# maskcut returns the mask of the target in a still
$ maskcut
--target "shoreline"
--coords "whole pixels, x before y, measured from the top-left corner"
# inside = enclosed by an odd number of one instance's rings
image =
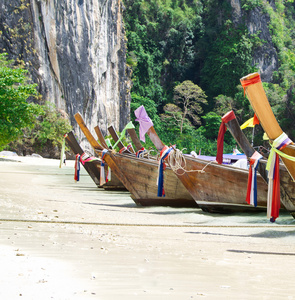
[[[294,299],[293,269],[290,265],[295,257],[294,245],[295,239],[295,222],[289,214],[282,214],[274,225],[268,221],[264,213],[253,214],[224,215],[203,213],[200,209],[177,209],[169,207],[137,207],[127,192],[117,192],[98,189],[86,172],[82,168],[80,182],[74,182],[74,161],[68,161],[65,167],[59,168],[59,160],[52,160],[36,158],[26,158],[17,163],[1,158],[0,163],[0,200],[1,205],[0,218],[1,231],[0,240],[1,260],[0,293],[1,299],[137,299],[262,299]]]

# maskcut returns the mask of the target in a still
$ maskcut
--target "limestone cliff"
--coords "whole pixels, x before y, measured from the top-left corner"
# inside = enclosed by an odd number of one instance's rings
[[[105,133],[108,125],[113,124],[118,130],[123,128],[129,118],[130,94],[130,80],[126,63],[126,43],[122,15],[122,5],[121,0],[0,0],[1,13],[0,28],[1,33],[0,42],[1,51],[9,53],[10,57],[15,59],[19,57],[25,61],[33,79],[38,85],[44,100],[54,102],[58,108],[66,111],[78,136],[82,137],[73,118],[75,112],[81,112],[89,128],[93,128],[99,123]]]
[[[257,66],[261,75],[262,80],[268,82],[272,81],[273,72],[278,69],[278,55],[272,40],[271,34],[269,30],[268,25],[270,21],[270,17],[265,11],[263,6],[254,7],[250,10],[243,10],[241,6],[241,0],[230,0],[233,11],[232,18],[233,18],[233,22],[237,24],[241,23],[246,25],[248,29],[250,34],[257,34],[262,41],[263,41],[263,45],[254,51],[253,60],[253,64]],[[274,5],[273,0],[265,1],[264,6],[271,5],[275,9]]]

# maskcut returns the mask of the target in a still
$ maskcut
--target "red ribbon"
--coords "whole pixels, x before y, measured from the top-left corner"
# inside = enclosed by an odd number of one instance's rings
[[[119,152],[121,154],[126,150],[128,149],[125,147],[124,147],[120,149]]]
[[[223,152],[224,136],[227,129],[226,125],[225,124],[232,120],[236,118],[234,112],[232,111],[230,111],[222,117],[222,121],[220,125],[217,142],[217,150],[216,161],[220,164],[222,164],[223,160]]]
[[[250,199],[251,195],[252,179],[252,172],[251,161],[250,164],[249,171],[248,180],[247,189],[246,202],[249,204],[251,204],[251,197]]]
[[[279,215],[280,203],[280,187],[279,168],[279,156],[276,152],[276,157],[275,166],[273,184],[273,189],[272,202],[271,217],[272,215],[271,221],[274,222]]]
[[[261,82],[260,76],[261,75],[257,74],[258,75],[250,79],[245,79],[241,80],[241,83],[244,90],[244,97],[245,95],[245,89],[246,87],[251,85],[257,83]]]
[[[253,125],[259,125],[260,123],[258,118],[256,114],[254,113]]]
[[[75,181],[79,181],[80,165],[80,156],[78,153],[75,158],[75,162],[74,169],[75,167],[74,179]]]

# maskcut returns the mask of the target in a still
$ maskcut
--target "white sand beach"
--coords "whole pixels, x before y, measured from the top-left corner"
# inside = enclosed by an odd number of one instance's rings
[[[0,299],[43,299],[100,299],[104,300],[117,299],[123,300],[144,299],[178,300],[187,299],[295,299],[295,292],[293,264],[295,260],[295,220],[287,213],[282,213],[275,223],[270,223],[265,213],[229,215],[209,214],[197,209],[162,207],[137,207],[127,192],[106,191],[97,188],[86,172],[82,169],[80,181],[74,182],[74,161],[68,161],[65,167],[59,168],[59,160],[9,156],[0,158],[0,264]]]

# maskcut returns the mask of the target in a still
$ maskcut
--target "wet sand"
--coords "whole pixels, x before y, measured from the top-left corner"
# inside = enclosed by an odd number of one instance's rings
[[[73,162],[67,162],[67,166],[60,169],[58,161],[36,158],[7,158],[0,159],[0,252],[0,299],[132,299],[295,299],[295,292],[293,263],[295,263],[295,222],[291,216],[284,212],[273,225],[266,218],[265,213],[232,215],[208,214],[198,209],[177,209],[169,207],[137,207],[129,196],[128,192],[108,192],[97,188],[83,169],[79,183],[73,181]]]

